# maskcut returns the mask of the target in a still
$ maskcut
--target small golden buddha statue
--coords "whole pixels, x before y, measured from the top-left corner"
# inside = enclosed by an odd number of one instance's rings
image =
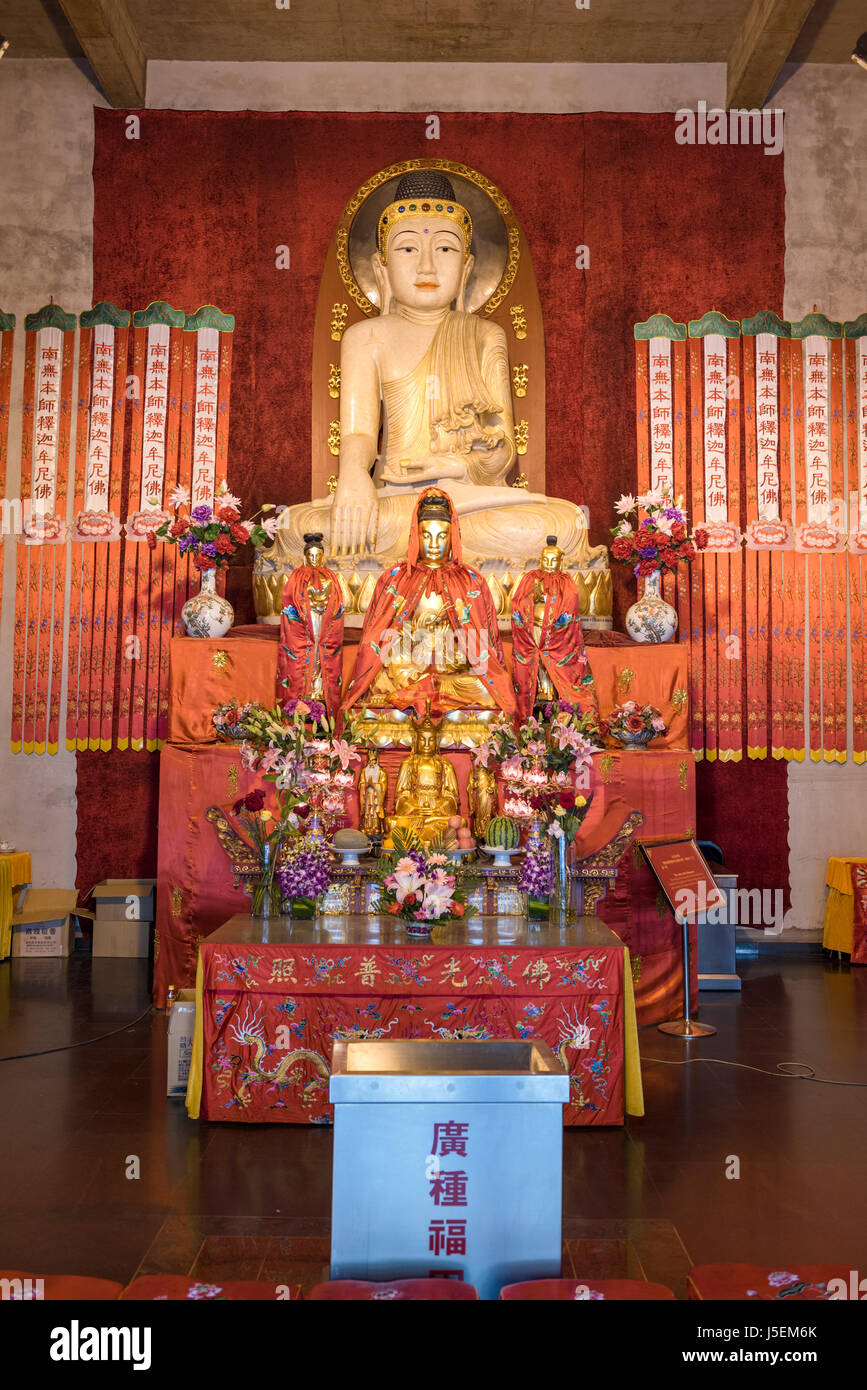
[[[534,579],[533,594],[533,634],[537,643],[541,642],[547,599],[544,583],[542,579]],[[563,553],[557,544],[557,535],[549,535],[540,556],[539,569],[545,574],[553,574],[561,571]],[[540,662],[534,701],[534,705],[545,704],[557,698],[557,693],[544,664]]]
[[[428,699],[424,719],[414,721],[413,751],[402,763],[399,771],[395,802],[395,814],[388,817],[389,832],[398,827],[412,829],[422,841],[428,842],[447,830],[449,819],[459,813],[459,791],[454,767],[438,752],[438,727],[431,717]]]
[[[484,843],[489,822],[496,815],[497,801],[496,779],[493,770],[479,764],[473,766],[469,774],[467,786],[470,816],[474,836],[480,843]]]
[[[379,761],[379,749],[371,746],[367,751],[367,762],[361,773],[359,781],[360,819],[360,828],[366,834],[376,836],[384,834],[386,825],[385,808],[387,789],[387,776]]]

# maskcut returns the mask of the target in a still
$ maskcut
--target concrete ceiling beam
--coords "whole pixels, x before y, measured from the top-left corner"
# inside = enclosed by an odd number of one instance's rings
[[[107,99],[115,108],[140,108],[145,106],[147,61],[124,0],[60,0],[64,13],[93,69],[95,76]]]
[[[731,46],[727,61],[727,108],[761,108],[769,96],[776,78],[792,50],[816,0],[752,0],[741,27]]]

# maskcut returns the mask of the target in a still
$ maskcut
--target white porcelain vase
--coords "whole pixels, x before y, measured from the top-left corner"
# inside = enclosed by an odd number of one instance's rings
[[[216,570],[202,571],[200,592],[186,601],[181,610],[181,614],[187,634],[192,637],[207,638],[221,638],[227,633],[233,624],[234,614],[232,607],[226,599],[216,593],[215,586]]]
[[[662,598],[660,591],[660,572],[656,571],[646,579],[644,592],[641,598],[627,610],[625,621],[626,631],[634,641],[660,643],[669,642],[677,630],[678,621],[676,610]]]

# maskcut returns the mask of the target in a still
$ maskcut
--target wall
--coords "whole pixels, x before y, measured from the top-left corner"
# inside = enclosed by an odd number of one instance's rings
[[[76,314],[91,304],[92,274],[92,107],[105,104],[84,73],[70,60],[2,62],[0,73],[0,307],[17,316],[6,495],[18,497],[24,346],[23,318],[54,296],[55,302]],[[76,756],[62,747],[55,756],[13,756],[9,750],[12,639],[15,604],[16,545],[5,541],[3,603],[0,625],[0,836],[32,851],[34,885],[69,888],[75,881]]]
[[[185,109],[485,111],[672,111],[703,98],[712,106],[723,99],[725,76],[723,65],[638,66],[540,65],[506,68],[499,65],[317,65],[152,63],[149,72],[148,105]],[[92,106],[105,104],[79,68],[69,60],[7,61],[0,66],[0,285],[0,307],[22,318],[52,294],[67,310],[78,312],[91,303]],[[784,69],[772,102],[786,111],[786,317],[799,318],[817,304],[834,318],[854,317],[867,306],[867,74],[853,66],[806,65]],[[9,698],[15,548],[7,543],[0,660],[0,831],[34,847],[36,883],[69,885],[74,880],[75,758],[64,750],[52,758],[13,758],[8,752]],[[859,846],[858,829],[867,819],[867,770],[850,766],[802,764],[788,768],[793,926],[812,926],[821,918],[823,857],[833,848]],[[15,482],[19,440],[14,404],[9,456]],[[23,342],[19,342],[13,390],[20,408]]]

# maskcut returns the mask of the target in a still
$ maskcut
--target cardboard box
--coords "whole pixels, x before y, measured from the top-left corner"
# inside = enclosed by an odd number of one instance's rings
[[[194,989],[181,989],[176,996],[169,1017],[167,1095],[185,1095],[189,1078],[196,1010]]]
[[[155,881],[151,879],[124,880],[109,879],[95,886],[92,893],[97,921],[131,922],[140,921],[155,921]]]
[[[67,890],[48,889],[28,891],[25,907],[13,914],[11,956],[44,957],[68,957],[74,948],[74,931],[73,914],[76,909],[77,893],[75,889]]]
[[[93,926],[92,953],[94,957],[147,958],[150,952],[150,939],[153,924],[149,921],[105,920],[96,915]]]

